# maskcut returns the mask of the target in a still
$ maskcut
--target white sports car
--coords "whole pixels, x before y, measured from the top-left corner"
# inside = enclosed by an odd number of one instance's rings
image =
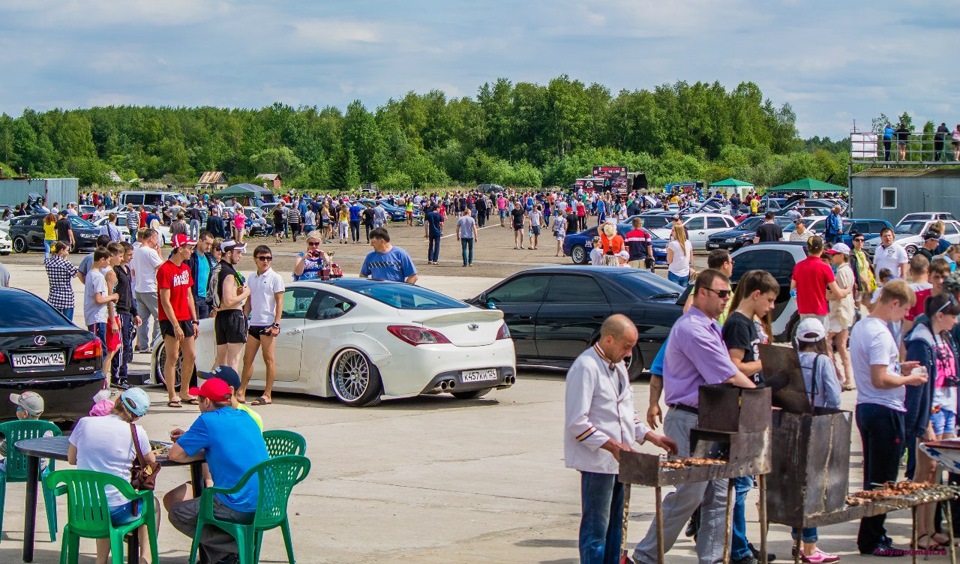
[[[409,397],[421,394],[450,393],[460,399],[479,398],[495,388],[504,389],[516,383],[515,347],[500,311],[480,309],[431,290],[410,284],[351,278],[344,278],[332,282],[304,281],[287,284],[284,295],[281,326],[275,352],[277,374],[273,390],[333,397],[350,406],[373,406],[383,399]],[[201,320],[197,349],[197,366],[205,370],[213,367],[216,351],[213,319]],[[250,387],[262,390],[265,376],[262,359],[258,355]],[[165,357],[162,344],[153,355],[153,374],[157,375]]]

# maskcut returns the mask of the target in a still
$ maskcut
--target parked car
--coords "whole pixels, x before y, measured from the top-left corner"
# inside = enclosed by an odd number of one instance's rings
[[[501,312],[477,308],[428,289],[410,284],[343,277],[332,282],[302,281],[287,285],[284,294],[280,333],[276,343],[276,391],[304,393],[324,397],[333,397],[350,406],[372,406],[384,399],[409,397],[421,394],[449,393],[460,399],[479,398],[491,390],[509,388],[516,380],[514,345]],[[197,347],[197,366],[212,366],[216,355],[212,318],[201,320]],[[165,352],[162,343],[153,353],[152,372],[161,380]],[[257,362],[250,387],[262,388],[265,377],[263,364]]]
[[[764,221],[764,217],[760,216],[753,216],[747,218],[733,229],[714,234],[709,237],[706,246],[706,250],[723,249],[733,251],[747,245],[753,244],[757,229]],[[792,221],[782,216],[779,216],[774,219],[784,230],[788,225],[792,225]]]
[[[649,367],[673,325],[682,313],[682,308],[675,303],[683,288],[651,272],[630,268],[582,266],[551,266],[522,271],[509,277],[467,301],[475,306],[502,311],[514,342],[517,365],[566,370],[581,352],[597,341],[602,322],[613,313],[624,314],[634,321],[639,331],[639,339],[626,365],[632,379],[638,378],[645,367]]]
[[[122,216],[118,216],[117,221],[117,226],[121,234],[121,239],[126,242],[133,243],[129,229],[127,226],[126,217]],[[102,218],[93,222],[93,225],[99,229],[108,222],[108,218]]]
[[[759,269],[767,271],[775,277],[781,287],[775,303],[775,307],[771,314],[773,336],[776,342],[792,342],[799,319],[796,306],[796,300],[790,298],[790,284],[795,265],[806,258],[806,245],[801,242],[781,242],[777,243],[761,243],[744,247],[731,254],[734,264],[731,282],[735,285],[747,271]]]
[[[960,221],[954,220],[911,220],[903,221],[894,227],[895,241],[906,250],[908,257],[912,258],[915,253],[923,244],[923,235],[939,221],[943,221],[946,233],[940,234],[952,244],[960,244]],[[864,241],[864,250],[872,256],[881,242],[880,237],[875,237]]]
[[[12,249],[18,253],[25,253],[29,250],[44,250],[44,236],[43,221],[47,214],[42,213],[13,218],[10,223],[10,230],[9,235],[12,240]],[[96,239],[99,233],[99,229],[89,222],[77,216],[68,216],[74,234],[75,244],[70,252],[93,251],[96,246]]]
[[[10,254],[12,250],[12,241],[7,231],[0,230],[0,256],[5,256]]]
[[[865,240],[880,236],[881,231],[885,228],[891,228],[895,227],[887,220],[880,218],[869,218],[865,219],[855,219],[845,220],[843,228],[845,233],[841,237],[841,242],[853,248],[852,242],[853,236],[849,233],[856,232],[864,236]]]
[[[90,221],[97,210],[97,206],[87,205],[78,205],[78,212],[82,219]]]
[[[695,213],[682,217],[682,222],[687,231],[688,237],[694,249],[706,249],[707,240],[711,235],[732,229],[738,225],[737,221],[732,217],[727,215],[711,213]],[[668,239],[670,235],[669,225],[664,227],[651,230],[663,239]]]
[[[651,211],[645,212],[639,215],[643,222],[644,228],[648,230],[655,229],[661,229],[667,227],[672,221],[677,214],[676,212],[665,212],[661,210],[657,211]]]
[[[916,212],[914,213],[909,213],[903,216],[897,224],[897,226],[905,222],[912,221],[931,220],[935,221],[942,220],[957,220],[951,212]]]
[[[93,333],[74,325],[44,300],[24,290],[13,288],[0,288],[0,311],[5,312],[0,318],[0,397],[6,398],[10,393],[21,393],[26,390],[37,391],[44,399],[45,407],[43,419],[55,421],[74,421],[87,414],[92,404],[92,398],[104,385],[101,342]],[[3,400],[0,404],[0,420],[16,419],[16,405]]]
[[[495,184],[481,184],[477,186],[476,190],[483,193],[488,194],[499,192],[504,192],[505,190],[502,186]]]
[[[803,219],[807,230],[812,230],[814,234],[822,235],[826,224],[826,216],[809,216],[809,217],[800,218]],[[796,230],[796,226],[792,221],[783,227],[783,241],[789,241],[790,235]]]
[[[841,205],[841,215],[846,217],[848,206],[844,203],[837,203],[834,201],[819,199],[805,199],[805,210],[813,209],[816,216],[825,216],[830,214],[835,205]],[[794,200],[774,212],[778,215],[783,215],[799,206],[799,200]]]
[[[584,265],[590,262],[589,254],[593,247],[592,238],[598,234],[598,228],[596,226],[580,232],[565,236],[562,246],[564,256],[570,256],[574,264]],[[658,236],[651,230],[644,227],[651,237],[651,244],[653,248],[655,264],[666,266],[666,246],[668,241]],[[617,224],[618,233],[623,236],[633,229],[631,222]]]

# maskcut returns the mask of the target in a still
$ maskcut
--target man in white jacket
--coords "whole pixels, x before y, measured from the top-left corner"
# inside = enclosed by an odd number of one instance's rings
[[[670,439],[654,433],[640,420],[635,411],[633,393],[623,359],[630,354],[638,339],[638,331],[630,319],[622,315],[613,315],[604,321],[599,342],[581,354],[568,371],[566,382],[564,449],[566,466],[581,471],[582,517],[579,534],[579,550],[582,563],[617,563],[620,559],[624,497],[624,487],[618,480],[620,453],[632,450],[633,443],[647,441],[673,454],[678,450],[676,444]]]

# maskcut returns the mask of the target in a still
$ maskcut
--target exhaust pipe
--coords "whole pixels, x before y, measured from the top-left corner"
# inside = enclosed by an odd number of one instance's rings
[[[448,381],[450,382],[449,383],[448,386],[450,390],[452,390],[454,389],[456,385],[456,381],[452,379]]]
[[[442,380],[444,381],[441,381],[439,386],[441,390],[442,391],[446,391],[448,387],[448,383],[446,380]]]

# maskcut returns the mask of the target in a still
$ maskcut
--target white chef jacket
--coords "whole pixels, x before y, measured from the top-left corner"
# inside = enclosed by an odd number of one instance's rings
[[[578,357],[567,373],[566,384],[564,450],[566,466],[582,471],[607,474],[617,474],[620,466],[611,453],[600,448],[610,438],[630,446],[635,442],[643,443],[645,435],[651,430],[637,416],[634,406],[634,397],[624,362],[616,363],[611,370],[609,361],[602,358],[596,347],[590,347]]]

